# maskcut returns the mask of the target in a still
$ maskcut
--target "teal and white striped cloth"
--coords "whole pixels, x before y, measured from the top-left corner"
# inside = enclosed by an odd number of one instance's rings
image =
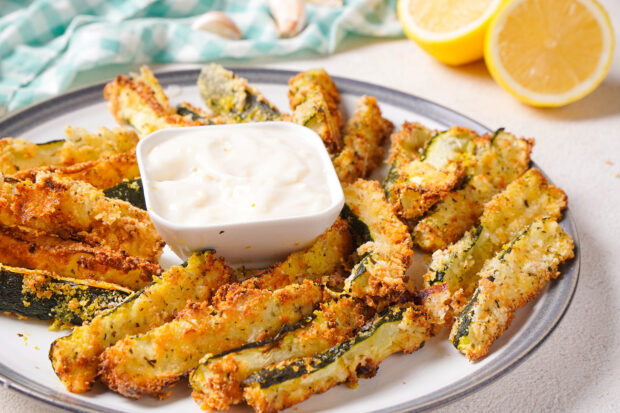
[[[106,65],[156,62],[160,63],[177,62],[190,63],[211,61],[219,59],[250,59],[260,56],[294,56],[301,53],[329,54],[334,52],[346,36],[394,37],[403,35],[395,13],[395,0],[346,0],[343,8],[334,8],[306,4],[308,23],[305,29],[294,38],[280,39],[265,0],[4,0],[0,0],[0,107],[0,112],[15,110],[67,90],[77,73]],[[191,21],[197,16],[210,10],[219,10],[228,14],[243,32],[243,40],[227,40],[210,33],[191,29]]]

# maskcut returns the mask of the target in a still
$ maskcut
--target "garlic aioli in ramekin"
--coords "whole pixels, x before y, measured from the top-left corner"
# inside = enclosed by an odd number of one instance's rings
[[[172,222],[183,225],[203,225],[258,221],[307,215],[327,209],[333,201],[329,188],[326,168],[317,147],[306,140],[292,136],[285,128],[230,129],[206,127],[174,136],[156,144],[146,152],[142,162],[149,177],[150,207],[162,217]]]

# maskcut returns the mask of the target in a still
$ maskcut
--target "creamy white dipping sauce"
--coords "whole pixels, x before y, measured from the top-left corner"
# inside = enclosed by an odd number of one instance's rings
[[[319,148],[306,140],[292,135],[282,128],[230,130],[201,128],[195,132],[184,131],[183,135],[170,138],[157,144],[146,153],[143,163],[149,176],[151,208],[164,218],[177,224],[194,225],[226,224],[307,215],[325,210],[332,202],[325,163]]]

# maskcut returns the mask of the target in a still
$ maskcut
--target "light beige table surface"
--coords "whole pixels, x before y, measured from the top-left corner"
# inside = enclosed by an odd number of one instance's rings
[[[537,138],[533,158],[569,196],[569,205],[575,218],[581,239],[581,276],[574,300],[560,325],[538,350],[521,365],[487,387],[437,410],[443,412],[528,412],[532,411],[620,412],[620,40],[620,0],[603,1],[611,16],[617,33],[615,58],[610,74],[601,87],[585,99],[564,108],[548,110],[534,109],[519,103],[497,86],[489,76],[482,62],[455,69],[438,64],[408,40],[348,42],[344,50],[333,56],[285,61],[255,61],[252,66],[298,70],[321,66],[331,74],[374,83],[424,97],[462,113],[493,129],[503,126],[515,134]],[[15,392],[0,388],[0,412],[30,412],[45,413],[58,411]],[[76,79],[75,86],[106,80],[133,67],[105,67],[83,74]],[[152,65],[157,71],[180,68],[188,65]]]

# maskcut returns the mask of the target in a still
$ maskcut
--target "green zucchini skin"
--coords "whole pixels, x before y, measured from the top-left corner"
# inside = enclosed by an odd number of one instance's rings
[[[107,189],[103,191],[106,197],[122,200],[127,202],[134,206],[143,210],[147,210],[145,201],[143,184],[140,178],[138,178],[133,180],[125,181],[113,187]]]
[[[455,333],[452,339],[453,345],[458,349],[461,338],[467,336],[469,332],[469,326],[471,322],[474,315],[474,308],[478,298],[480,290],[479,292],[478,288],[474,293],[471,299],[463,309],[461,313],[459,314],[455,323],[456,328]]]
[[[206,125],[213,124],[213,122],[202,114],[194,110],[189,106],[182,103],[176,106],[176,110],[178,115],[185,117],[189,117],[193,121],[199,122]]]
[[[365,243],[373,240],[368,226],[357,216],[352,212],[349,206],[345,204],[340,214],[342,218],[346,220],[349,225],[350,231],[353,237],[355,248],[356,248]]]
[[[422,153],[419,159],[423,161],[427,158],[431,148],[441,136],[445,136],[446,132],[444,131],[442,132],[436,133],[432,136],[423,149]]]
[[[44,148],[48,147],[51,149],[58,149],[65,143],[65,139],[56,139],[42,143],[37,143],[36,145],[40,148]]]
[[[389,190],[388,192],[389,187],[396,183],[400,176],[398,164],[397,162],[393,162],[390,166],[382,184],[386,198],[389,199],[390,195]]]
[[[367,265],[375,262],[374,261],[371,254],[369,253],[364,255],[360,261],[355,265],[351,271],[351,274],[347,278],[345,282],[345,287],[344,289],[346,295],[352,292],[351,284],[352,284],[360,277],[365,274],[368,270]]]
[[[493,143],[498,135],[504,132],[505,130],[505,128],[503,127],[499,128],[498,128],[493,134],[491,138],[491,143]]]
[[[452,265],[452,261],[447,261],[441,268],[437,269],[430,268],[431,273],[428,280],[428,285],[433,285],[443,283],[445,279],[446,272],[450,270],[450,266]],[[475,246],[479,239],[483,229],[483,225],[479,225],[466,234],[463,238],[468,240],[468,245],[464,248],[462,252],[459,251],[460,254],[466,254],[470,252]]]
[[[44,320],[55,320],[65,323],[80,325],[84,322],[90,320],[103,311],[113,308],[122,302],[131,292],[125,288],[106,283],[92,283],[87,281],[62,278],[40,271],[0,266],[0,311],[14,313],[22,316]]]
[[[373,238],[367,225],[357,216],[353,213],[349,206],[345,204],[341,213],[341,217],[347,221],[354,241],[355,248],[356,248],[367,242],[373,241]],[[359,277],[367,272],[366,264],[373,261],[370,253],[365,253],[354,266],[351,271],[345,282],[344,294],[349,294],[351,291],[351,284]]]

